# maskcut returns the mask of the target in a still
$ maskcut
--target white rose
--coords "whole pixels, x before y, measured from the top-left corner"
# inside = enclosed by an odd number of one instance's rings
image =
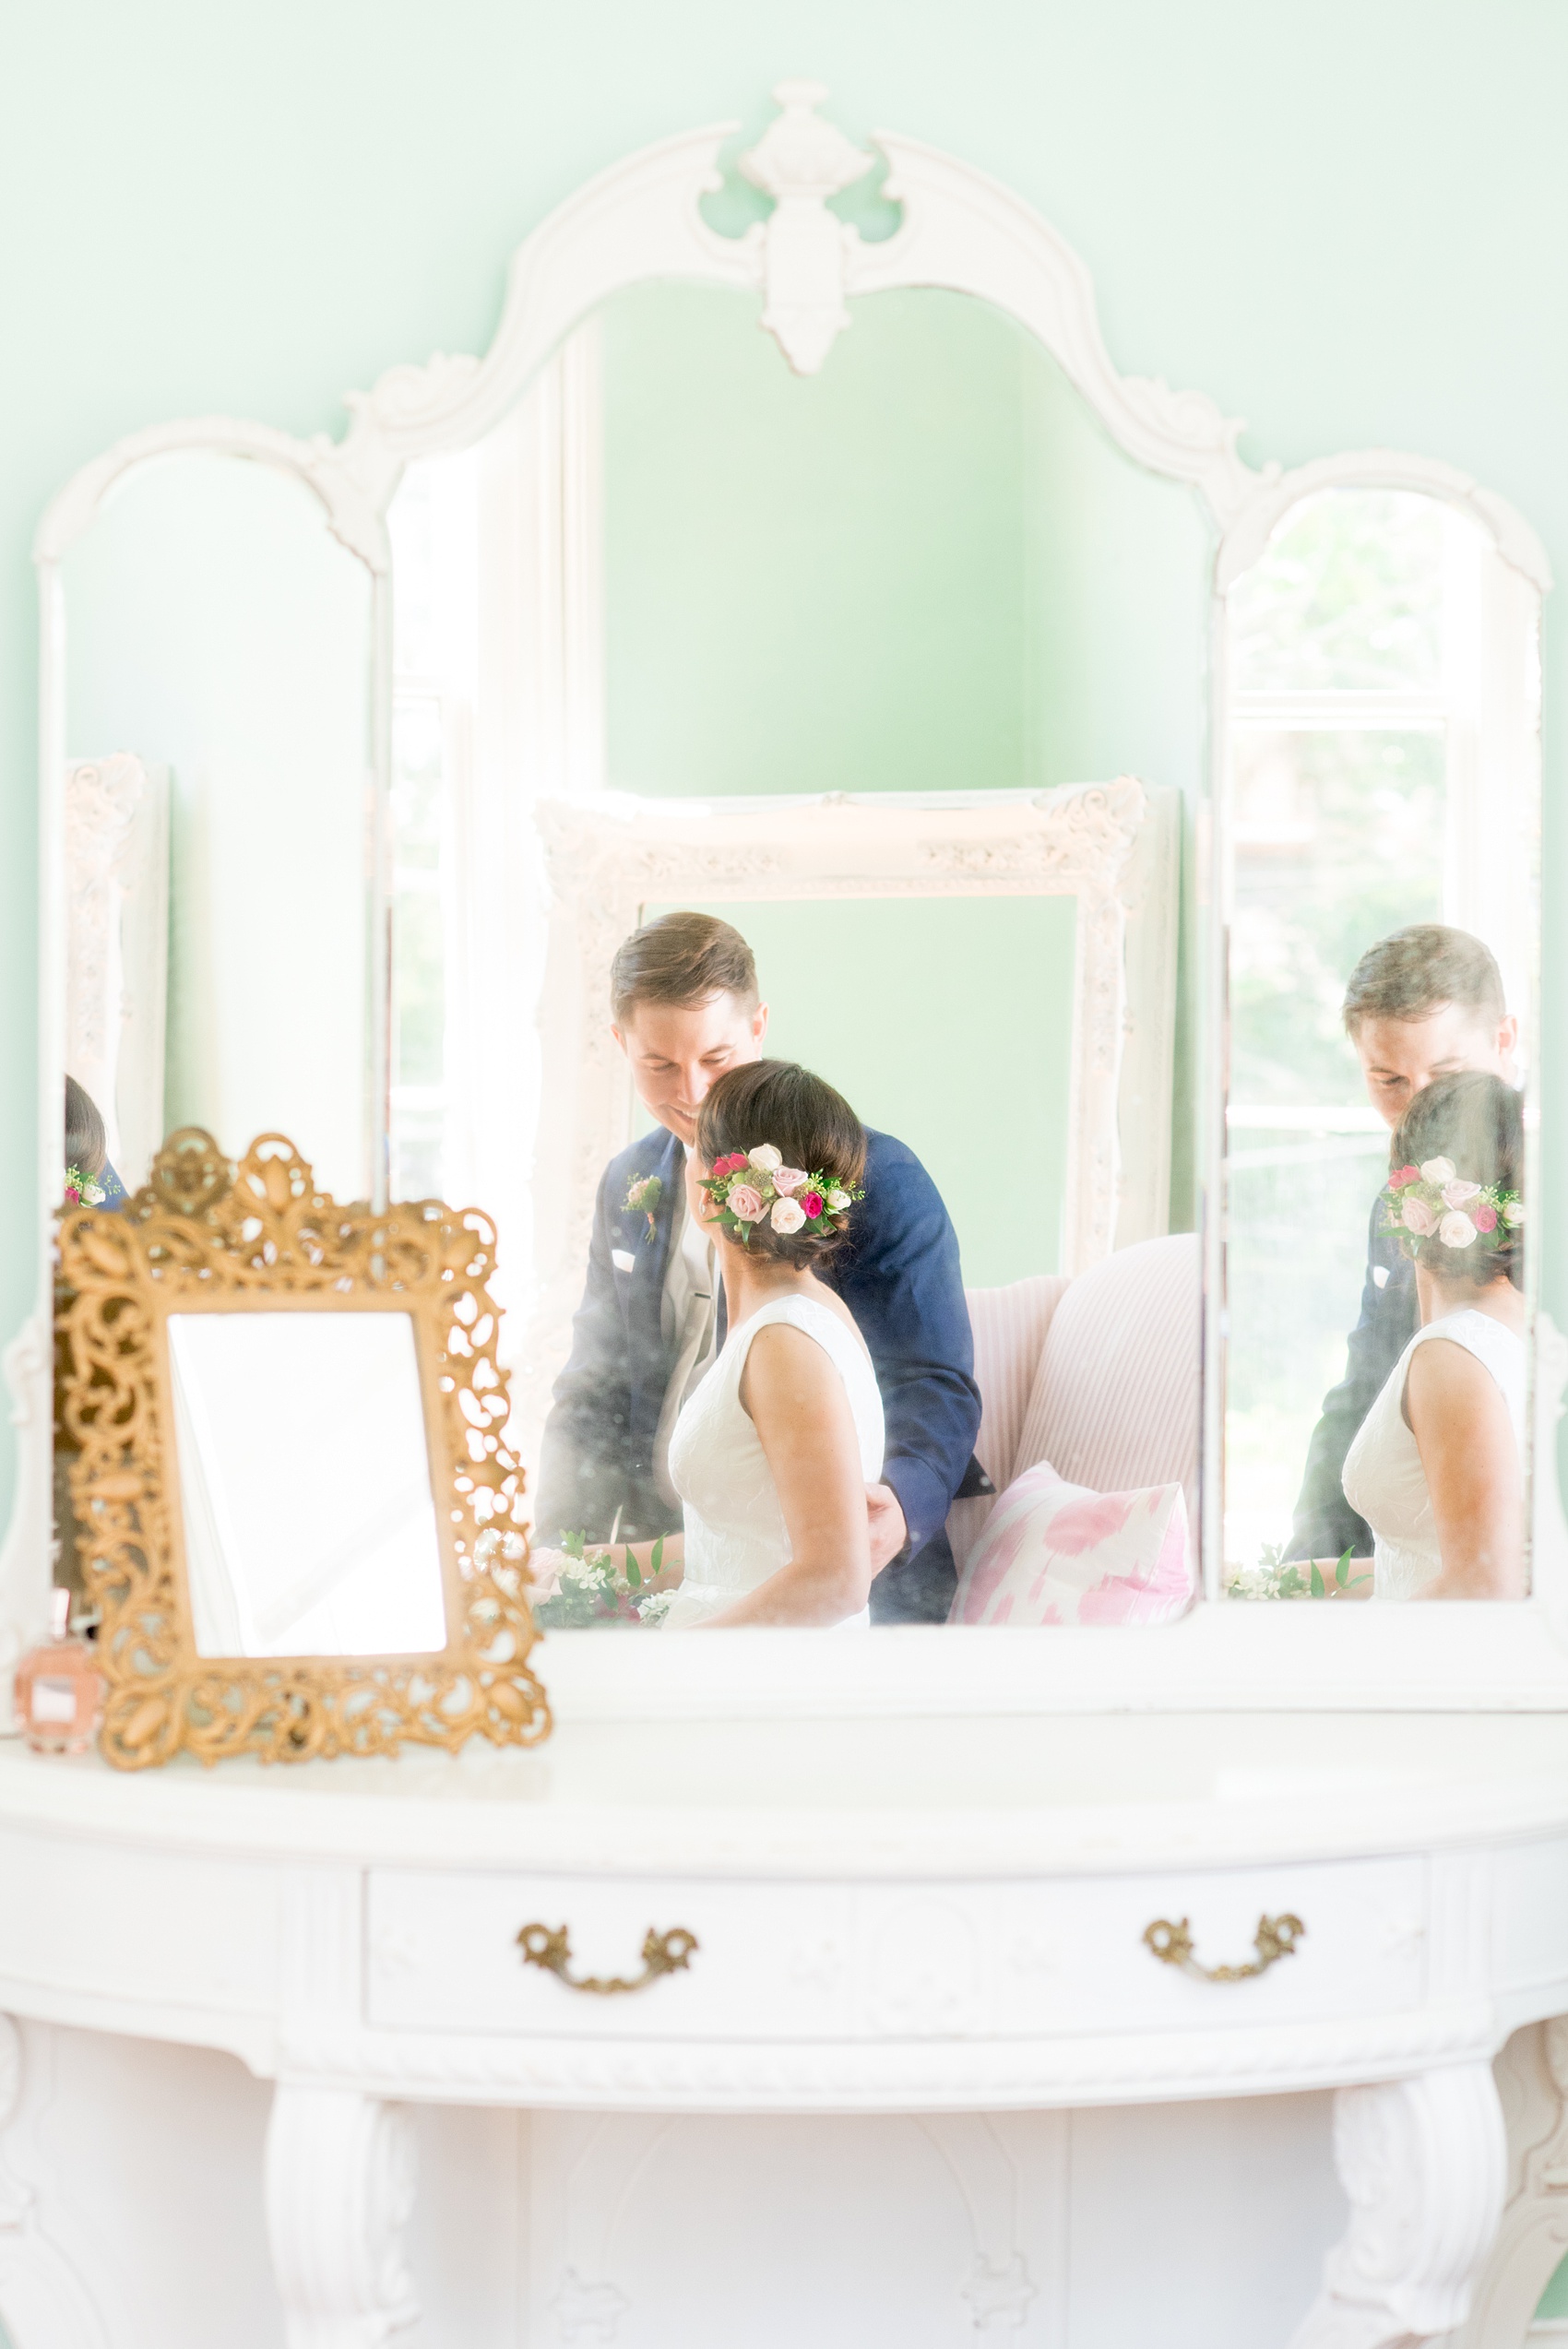
[[[1470,1201],[1479,1196],[1481,1186],[1476,1183],[1456,1179],[1443,1183],[1443,1195],[1445,1204],[1450,1208],[1455,1209],[1467,1206]]]
[[[780,1151],[771,1145],[763,1145],[752,1149],[748,1154],[749,1164],[759,1172],[770,1174],[782,1165],[782,1157]]]
[[[1438,1228],[1438,1237],[1442,1244],[1452,1249],[1462,1250],[1471,1245],[1477,1238],[1477,1227],[1468,1216],[1460,1210],[1455,1209],[1443,1216]]]
[[[804,1211],[798,1200],[787,1196],[777,1199],[773,1206],[770,1219],[774,1228],[781,1234],[789,1235],[800,1230],[806,1221]]]
[[[1512,1228],[1517,1228],[1526,1221],[1526,1210],[1522,1202],[1515,1200],[1507,1203],[1500,1209],[1503,1221]]]
[[[839,1189],[832,1189],[826,1193],[826,1204],[829,1211],[837,1214],[846,1212],[852,1204],[850,1194]]]
[[[1453,1162],[1444,1156],[1421,1163],[1420,1169],[1421,1180],[1436,1186],[1441,1186],[1454,1180],[1456,1174],[1456,1169]]]

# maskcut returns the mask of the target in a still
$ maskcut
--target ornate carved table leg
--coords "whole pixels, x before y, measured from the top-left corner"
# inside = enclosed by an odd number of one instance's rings
[[[411,2211],[415,2188],[415,2159],[410,2117],[398,2107],[357,2092],[279,2082],[275,2089],[267,2144],[267,2209],[274,2270],[285,2308],[287,2349],[377,2349],[420,2314],[402,2251],[402,2229]]]
[[[1352,2207],[1348,2233],[1325,2259],[1324,2289],[1291,2342],[1290,2349],[1416,2349],[1462,2323],[1500,2222],[1504,2191],[1505,2151],[1503,2115],[1490,2064],[1473,2063],[1381,2085],[1342,2089],[1336,2097],[1335,2162]]]

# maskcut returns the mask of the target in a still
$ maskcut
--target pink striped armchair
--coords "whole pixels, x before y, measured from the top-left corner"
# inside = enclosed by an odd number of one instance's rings
[[[1001,1287],[968,1291],[983,1411],[977,1454],[1000,1493],[1021,1472],[1045,1459],[1068,1481],[1104,1493],[1179,1481],[1185,1489],[1189,1525],[1196,1527],[1200,1373],[1201,1285],[1197,1239],[1187,1233],[1152,1240],[1118,1252],[1076,1277],[1040,1275]],[[960,1572],[994,1504],[990,1497],[956,1502],[946,1522]]]

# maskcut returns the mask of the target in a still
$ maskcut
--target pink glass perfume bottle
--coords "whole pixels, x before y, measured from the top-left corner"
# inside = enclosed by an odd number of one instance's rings
[[[89,1643],[70,1631],[71,1592],[57,1586],[51,1591],[51,1628],[49,1640],[24,1657],[16,1675],[15,1700],[18,1723],[34,1750],[52,1753],[83,1753],[96,1734],[101,1712],[104,1685]]]

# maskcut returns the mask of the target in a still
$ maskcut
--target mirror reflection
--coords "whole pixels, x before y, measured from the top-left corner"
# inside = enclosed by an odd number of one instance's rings
[[[1518,1597],[1526,1589],[1526,1369],[1525,1106],[1537,921],[1533,874],[1537,807],[1534,590],[1501,560],[1479,525],[1423,496],[1335,491],[1300,506],[1231,598],[1233,790],[1230,840],[1225,1576],[1233,1596],[1401,1599]]]
[[[1180,837],[1200,771],[1206,543],[1190,492],[1141,473],[1109,445],[1039,346],[983,304],[935,292],[862,300],[818,375],[792,375],[747,297],[662,285],[618,297],[579,332],[514,417],[477,449],[411,468],[392,510],[397,623],[393,1146],[397,1187],[484,1197],[506,1235],[516,1443],[529,1465],[545,1623],[1049,1623],[1167,1620],[1194,1595],[1199,1353],[1187,1069],[1192,1013],[1176,954]]]
[[[442,1566],[412,1319],[406,1312],[260,1311],[169,1314],[166,1326],[187,1588],[197,1653],[204,1657],[371,1656],[437,1653],[447,1644]]]
[[[64,805],[66,1070],[62,1200],[115,1210],[143,1184],[165,1134],[192,1125],[236,1144],[267,1130],[305,1134],[325,1183],[345,1201],[369,1196],[384,1113],[374,1069],[369,1006],[371,580],[364,565],[332,537],[315,497],[291,475],[231,455],[183,452],[138,464],[116,483],[61,566],[65,679]],[[76,1447],[57,1409],[53,1460],[56,1577],[77,1591],[80,1578],[67,1476]]]
[[[1199,1526],[1198,1187],[1193,1074],[1206,1050],[1197,945],[1210,548],[1194,494],[1125,461],[1033,341],[982,303],[934,291],[863,298],[816,375],[794,375],[741,294],[660,285],[624,293],[583,326],[487,441],[410,468],[389,513],[395,575],[389,1150],[395,1195],[481,1198],[500,1225],[514,1444],[529,1472],[544,1620],[568,1624],[1158,1623],[1192,1603],[1200,1542],[1234,1597],[1495,1597],[1526,1588],[1527,1086],[1534,1062],[1537,598],[1474,518],[1412,493],[1336,489],[1301,502],[1227,600],[1222,804],[1227,1110],[1223,1495]],[[339,1195],[364,1194],[382,1129],[370,1048],[365,732],[369,582],[296,483],[232,458],[183,457],[131,474],[68,560],[71,901],[66,1188],[113,1205],[171,1123],[301,1132]],[[210,1636],[292,1641],[327,1601],[225,1580],[210,1574]],[[212,1558],[227,1454],[181,1401]],[[334,1606],[346,1622],[358,1572],[332,1536]]]
[[[367,992],[369,573],[330,534],[316,498],[297,480],[265,465],[222,455],[185,453],[140,465],[121,480],[63,564],[67,691],[65,780],[67,1067],[102,1118],[107,1174],[79,1170],[111,1193],[138,1188],[165,1133],[190,1123],[228,1138],[277,1130],[308,1136],[322,1180],[345,1200],[369,1195],[372,1138],[382,1116],[368,1065]]]

